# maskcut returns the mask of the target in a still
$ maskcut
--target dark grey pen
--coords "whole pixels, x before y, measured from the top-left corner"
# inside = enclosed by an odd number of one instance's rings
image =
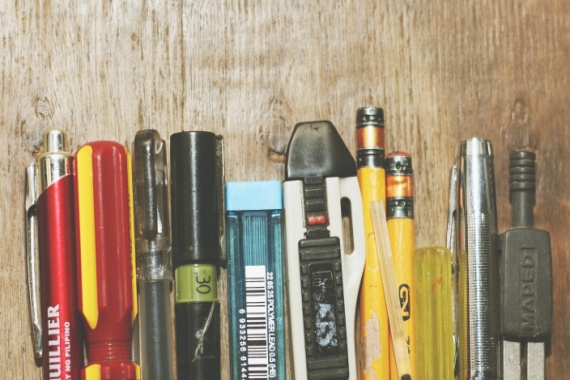
[[[499,268],[497,224],[492,146],[489,141],[475,138],[460,142],[457,158],[458,195],[456,205],[457,212],[456,242],[456,271],[458,291],[459,362],[459,379],[493,380],[502,378],[499,302]]]
[[[133,168],[136,254],[140,313],[139,312],[140,333],[141,373],[143,379],[162,380],[170,380],[174,379],[173,370],[170,293],[172,278],[170,228],[167,177],[166,145],[156,130],[142,130],[136,134],[134,144],[134,163]]]

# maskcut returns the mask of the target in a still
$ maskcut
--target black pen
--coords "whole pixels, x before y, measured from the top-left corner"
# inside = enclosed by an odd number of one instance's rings
[[[178,379],[216,380],[220,378],[219,303],[217,297],[217,268],[220,258],[220,248],[218,224],[216,173],[217,136],[209,132],[181,132],[173,134],[170,138],[172,234],[172,246],[175,283],[175,314],[177,369]]]

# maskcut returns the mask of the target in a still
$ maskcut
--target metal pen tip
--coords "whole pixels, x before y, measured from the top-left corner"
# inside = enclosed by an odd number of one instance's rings
[[[490,141],[475,137],[474,138],[463,140],[460,145],[460,150],[459,155],[464,156],[493,156],[492,146]]]
[[[67,135],[64,131],[57,129],[48,129],[44,134],[43,139],[44,149],[46,153],[65,152],[67,153],[68,149],[68,140]]]

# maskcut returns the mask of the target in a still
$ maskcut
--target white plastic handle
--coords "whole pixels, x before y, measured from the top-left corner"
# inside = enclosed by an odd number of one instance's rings
[[[349,380],[357,380],[357,365],[355,353],[355,321],[356,307],[361,279],[365,263],[365,240],[362,202],[357,177],[341,178],[326,178],[327,209],[330,235],[339,238],[342,256],[343,286],[349,370]],[[303,201],[304,197],[302,181],[286,181],[283,185],[285,216],[285,228],[287,247],[287,275],[291,336],[291,349],[295,380],[307,380],[307,367],[306,362],[301,287],[300,280],[299,241],[305,238],[306,228]],[[344,243],[341,204],[342,198],[347,198],[350,202],[351,208],[352,234],[354,247],[353,252],[348,254],[344,252]]]

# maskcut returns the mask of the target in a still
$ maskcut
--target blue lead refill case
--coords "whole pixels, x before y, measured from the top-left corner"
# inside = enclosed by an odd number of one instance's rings
[[[286,370],[285,323],[282,230],[282,185],[279,180],[249,182],[230,182],[226,184],[226,251],[228,282],[228,294],[230,350],[230,372],[232,380],[263,378],[286,380]]]

